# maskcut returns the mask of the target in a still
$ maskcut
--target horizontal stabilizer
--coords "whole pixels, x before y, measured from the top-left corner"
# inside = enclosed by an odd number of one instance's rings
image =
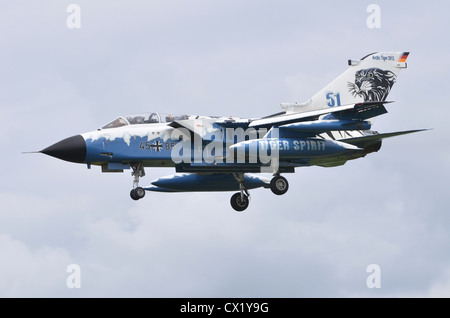
[[[361,144],[376,142],[381,140],[387,138],[403,135],[429,130],[430,129],[418,129],[416,130],[412,130],[396,132],[379,134],[367,135],[367,136],[352,138],[344,139],[340,140],[340,141],[357,146],[361,147]]]

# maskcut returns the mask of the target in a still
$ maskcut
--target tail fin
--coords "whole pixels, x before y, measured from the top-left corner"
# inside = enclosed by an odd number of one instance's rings
[[[391,53],[373,53],[366,56],[360,60],[348,60],[349,68],[343,73],[309,100],[303,103],[287,104],[281,104],[281,107],[288,113],[309,111],[323,109],[338,106],[370,101],[385,101],[402,68],[407,68],[406,62],[409,52],[395,52]]]

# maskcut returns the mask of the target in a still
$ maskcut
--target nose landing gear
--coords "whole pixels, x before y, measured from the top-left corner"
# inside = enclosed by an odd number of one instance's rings
[[[141,187],[136,187],[130,191],[130,196],[132,199],[138,201],[136,200],[142,199],[145,195],[145,190]]]
[[[234,176],[239,183],[240,187],[240,192],[235,193],[231,198],[230,201],[231,205],[233,209],[239,212],[244,211],[249,205],[249,203],[250,195],[245,186],[244,178],[244,174],[242,173],[233,173]]]
[[[238,192],[233,195],[230,200],[231,205],[235,211],[241,212],[245,210],[248,207],[249,203],[249,195],[247,191],[244,191],[247,193],[242,192]]]

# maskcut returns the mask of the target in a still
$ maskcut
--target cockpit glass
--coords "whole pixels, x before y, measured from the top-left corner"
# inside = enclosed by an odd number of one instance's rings
[[[172,122],[176,120],[184,120],[188,119],[188,115],[178,115],[155,113],[144,113],[140,114],[133,114],[119,117],[113,121],[101,128],[103,129],[114,128],[129,125],[143,124],[160,123],[168,123]]]
[[[118,117],[118,118],[108,124],[103,127],[102,128],[102,129],[115,128],[127,125],[129,124],[126,119],[122,117]]]

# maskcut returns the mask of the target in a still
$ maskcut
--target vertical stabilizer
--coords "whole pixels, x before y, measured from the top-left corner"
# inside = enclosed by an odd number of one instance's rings
[[[362,102],[385,101],[399,74],[400,70],[407,67],[406,62],[409,52],[386,52],[381,53],[373,53],[366,56],[360,60],[348,60],[349,67],[348,69],[310,99],[304,103],[286,104],[281,104],[281,107],[288,113],[300,112],[330,108],[338,106],[358,103]]]

